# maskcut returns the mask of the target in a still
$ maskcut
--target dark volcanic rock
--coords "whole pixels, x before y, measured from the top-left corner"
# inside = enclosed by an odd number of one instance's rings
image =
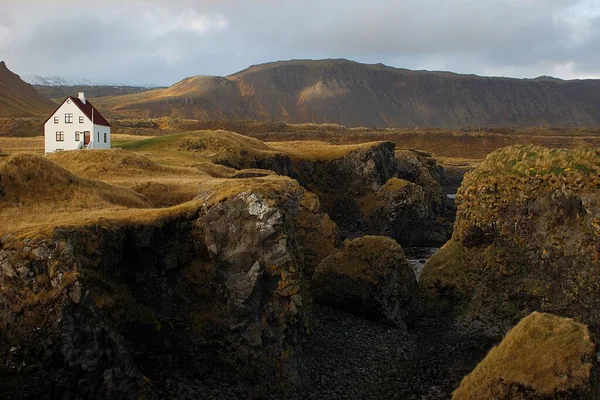
[[[334,149],[324,147],[321,154],[315,160],[307,157],[295,160],[294,167],[301,183],[310,190],[318,195],[323,207],[340,229],[340,235],[344,238],[352,238],[368,235],[385,235],[395,239],[403,246],[422,246],[441,245],[450,237],[454,215],[454,207],[443,191],[439,181],[443,178],[443,170],[434,160],[419,152],[406,150],[395,152],[395,146],[391,141],[357,146],[345,154],[337,155]],[[397,177],[410,185],[401,184]],[[337,156],[329,156],[330,151]]]
[[[8,362],[0,364],[0,391],[16,399],[54,397],[79,398],[152,398],[175,371],[192,371],[213,391],[222,383],[227,387],[229,377],[234,377],[242,393],[255,387],[274,392],[295,377],[295,352],[310,322],[311,297],[303,273],[306,259],[318,263],[336,243],[335,225],[322,212],[317,199],[288,178],[266,177],[261,193],[229,191],[222,200],[138,221],[102,221],[78,228],[58,229],[39,238],[22,240],[10,235],[3,237],[0,249],[0,329],[0,358]],[[247,182],[247,187],[260,186],[257,182]]]
[[[402,248],[391,238],[368,236],[346,242],[342,251],[325,258],[316,270],[312,283],[314,296],[316,301],[371,318],[384,320],[397,325],[404,325],[415,310],[418,288],[414,273],[406,261]]]
[[[225,321],[224,328],[231,330],[225,335],[228,342],[242,349],[231,353],[237,363],[256,369],[256,359],[272,358],[264,364],[275,364],[284,356],[284,352],[292,348],[294,343],[302,334],[306,317],[303,305],[310,303],[310,298],[304,289],[302,257],[293,226],[293,220],[283,210],[269,206],[264,198],[258,194],[243,193],[230,200],[211,208],[203,220],[207,246],[216,267],[216,273],[225,297],[227,310],[223,313]],[[289,374],[289,371],[278,371],[280,375]]]

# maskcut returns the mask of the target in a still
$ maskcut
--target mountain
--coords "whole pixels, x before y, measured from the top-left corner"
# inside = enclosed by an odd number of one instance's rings
[[[63,87],[111,87],[115,88],[124,87],[149,89],[161,87],[159,85],[154,84],[134,85],[128,85],[103,82],[93,82],[89,80],[81,78],[72,78],[60,76],[50,76],[31,75],[23,77],[24,81],[34,86]]]
[[[58,76],[50,76],[30,75],[23,78],[24,81],[32,85],[47,86],[90,86],[94,84],[90,81],[85,79],[77,79]]]
[[[60,102],[69,96],[76,96],[78,92],[84,92],[88,98],[93,98],[109,96],[120,96],[128,94],[144,92],[151,89],[137,86],[94,85],[56,86],[34,85],[32,86],[42,95],[56,102]]]
[[[23,81],[20,77],[9,70],[3,60],[0,64],[0,117],[42,117],[47,116],[56,108],[56,104],[41,95],[31,86]]]
[[[205,120],[214,119],[252,119],[268,121],[338,123],[350,126],[401,127],[433,126],[450,128],[472,126],[532,126],[541,124],[556,126],[600,126],[600,80],[565,81],[548,77],[532,79],[520,79],[463,75],[447,72],[416,71],[389,67],[381,64],[370,65],[344,60],[294,60],[257,65],[226,77],[198,76],[185,79],[168,88],[104,99],[101,106],[111,108],[120,115],[134,117],[151,117],[172,116]]]

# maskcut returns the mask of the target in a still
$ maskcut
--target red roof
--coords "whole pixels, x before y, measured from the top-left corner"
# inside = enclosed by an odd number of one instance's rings
[[[87,99],[85,105],[78,97],[69,96],[65,101],[70,100],[91,120],[92,120],[95,125],[98,125],[110,127],[111,126],[109,123],[101,114]],[[50,120],[58,110],[64,103],[64,100],[61,104],[51,115],[45,122],[44,124]]]

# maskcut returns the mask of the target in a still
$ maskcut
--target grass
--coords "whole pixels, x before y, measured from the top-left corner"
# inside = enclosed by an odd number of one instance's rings
[[[76,216],[87,215],[101,210],[105,215],[118,210],[150,208],[150,204],[145,197],[129,189],[79,177],[45,158],[39,156],[23,154],[8,157],[0,161],[0,185],[2,192],[0,199],[0,233],[4,234],[11,230],[33,225],[50,223],[54,221],[69,220]]]
[[[556,398],[562,394],[561,398],[569,398],[568,393],[573,390],[579,390],[590,384],[594,345],[590,337],[587,327],[570,319],[534,312],[525,318],[509,331],[502,342],[491,350],[485,358],[470,375],[464,378],[460,386],[453,394],[453,399],[485,399]]]
[[[268,146],[274,149],[289,154],[293,161],[298,161],[307,160],[315,162],[320,161],[329,161],[341,158],[347,155],[351,152],[360,149],[368,149],[381,143],[378,142],[371,142],[356,144],[336,145],[321,141],[308,140],[306,141],[268,142]]]
[[[483,163],[474,171],[466,175],[462,186],[457,195],[458,208],[455,232],[459,236],[469,226],[477,226],[484,229],[502,213],[509,208],[524,204],[534,199],[553,193],[564,193],[579,194],[600,191],[600,150],[596,149],[569,150],[565,149],[552,149],[535,146],[513,146],[498,150],[488,155]]]

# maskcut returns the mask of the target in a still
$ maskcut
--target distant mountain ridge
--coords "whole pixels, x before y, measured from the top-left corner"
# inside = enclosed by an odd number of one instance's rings
[[[600,80],[585,80],[567,81],[545,76],[532,79],[520,79],[459,74],[447,72],[415,71],[390,67],[382,64],[362,64],[346,60],[292,60],[256,65],[227,77],[201,76],[187,78],[166,89],[153,90],[103,99],[101,105],[121,115],[131,117],[154,117],[171,116],[204,120],[249,119],[295,123],[337,123],[350,126],[400,127],[431,126],[450,128],[473,126],[532,126],[541,124],[556,126],[600,126]]]
[[[57,105],[40,94],[33,87],[22,80],[19,76],[8,69],[4,61],[0,61],[0,117],[45,117],[49,115]]]
[[[34,86],[65,87],[94,87],[96,86],[120,88],[118,87],[139,88],[149,89],[152,88],[158,88],[162,85],[152,84],[127,84],[117,83],[95,82],[82,78],[74,78],[59,76],[50,76],[31,75],[23,77],[24,81]]]

